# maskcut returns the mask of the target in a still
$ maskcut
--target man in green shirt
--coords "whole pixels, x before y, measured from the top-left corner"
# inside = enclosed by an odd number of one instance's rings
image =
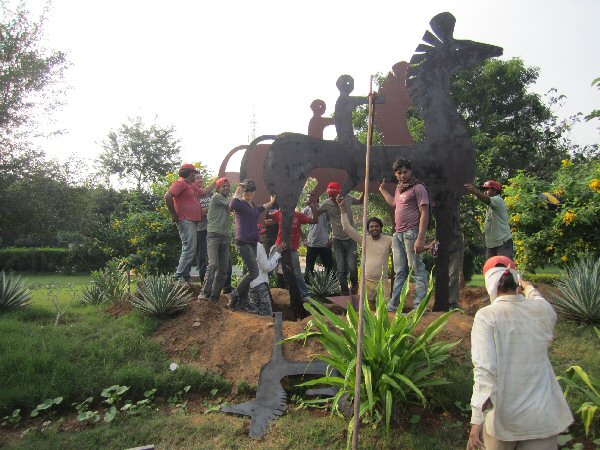
[[[472,194],[478,199],[488,205],[485,222],[485,227],[486,259],[496,256],[506,256],[513,259],[513,242],[511,229],[509,225],[509,216],[508,209],[506,204],[500,195],[502,188],[501,184],[494,180],[488,180],[481,186],[483,192],[479,191],[473,184],[465,184],[465,189]]]
[[[227,178],[219,178],[216,182],[216,192],[211,198],[208,211],[207,220],[207,230],[208,266],[205,278],[202,285],[202,291],[199,296],[200,299],[208,299],[217,304],[220,304],[220,294],[225,284],[230,264],[229,257],[230,238],[229,235],[229,200],[226,198],[230,191],[230,184]]]

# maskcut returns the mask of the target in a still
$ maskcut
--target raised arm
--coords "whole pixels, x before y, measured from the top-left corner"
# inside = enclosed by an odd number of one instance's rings
[[[270,201],[262,205],[264,208],[264,209],[268,211],[275,202],[276,201],[276,197],[275,195],[271,195],[270,197]]]
[[[358,243],[362,243],[362,237],[352,226],[349,221],[348,217],[348,213],[345,206],[343,199],[338,199],[338,204],[340,207],[341,215],[340,213],[342,227],[344,231],[350,238]]]
[[[394,201],[394,197],[389,193],[385,187],[385,180],[382,180],[379,187],[379,190],[386,202],[389,206],[393,207],[395,206]]]
[[[464,186],[467,191],[472,194],[476,197],[481,201],[489,205],[491,201],[489,196],[486,194],[478,190],[473,184],[469,183],[468,183],[464,185]]]

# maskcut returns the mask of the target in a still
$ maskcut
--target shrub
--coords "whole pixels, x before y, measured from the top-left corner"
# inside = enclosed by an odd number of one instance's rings
[[[177,283],[173,283],[172,277],[168,275],[159,275],[144,278],[138,285],[138,290],[141,298],[136,297],[132,299],[132,304],[135,309],[147,315],[162,318],[170,316],[179,312],[186,308],[191,296],[185,285]]]
[[[0,270],[30,271],[33,272],[52,272],[62,267],[68,266],[69,254],[69,249],[65,248],[54,248],[50,247],[40,248],[28,248],[11,247],[0,249]]]
[[[116,303],[124,301],[128,295],[128,285],[129,281],[127,272],[122,264],[118,261],[113,259],[109,261],[104,269],[92,272],[92,281],[103,295],[108,303]]]
[[[566,267],[556,285],[560,290],[560,294],[552,298],[558,314],[570,321],[592,324],[600,324],[600,260],[590,255],[587,256]]]
[[[543,273],[537,274],[532,274],[528,273],[523,277],[528,281],[535,283],[541,283],[551,285],[556,285],[559,280],[562,277],[558,274]]]
[[[82,290],[81,295],[81,301],[86,304],[98,305],[102,304],[106,302],[106,298],[103,292],[97,284],[93,284],[89,286],[85,286]]]
[[[31,298],[29,289],[20,276],[9,273],[8,275],[2,270],[0,282],[0,312],[4,312],[16,309],[25,306]]]
[[[559,376],[558,379],[566,384],[567,388],[564,395],[569,395],[573,390],[582,394],[590,401],[583,402],[577,411],[581,416],[587,435],[596,412],[600,409],[600,379],[589,376],[580,366],[572,366],[567,369],[565,376]],[[600,339],[600,331],[596,327],[595,331]]]
[[[339,281],[334,270],[317,270],[308,274],[307,278],[308,284],[308,291],[311,296],[316,298],[323,299],[328,296],[337,295],[340,291]]]
[[[448,351],[458,343],[430,342],[443,329],[451,312],[445,313],[427,327],[421,335],[416,335],[415,330],[427,308],[434,284],[430,282],[429,292],[418,308],[405,315],[400,313],[390,320],[388,314],[386,300],[380,286],[377,311],[373,314],[367,306],[364,311],[364,337],[361,394],[363,399],[360,416],[377,424],[384,418],[386,432],[389,433],[392,414],[395,409],[403,409],[407,404],[416,402],[426,405],[428,401],[424,390],[430,387],[448,383],[442,379],[434,379],[434,373],[448,357]],[[333,399],[333,409],[338,412],[343,398],[353,401],[356,380],[358,312],[349,304],[346,320],[337,316],[322,304],[312,301],[305,308],[315,317],[308,323],[306,331],[286,340],[296,340],[316,336],[329,353],[317,357],[329,364],[333,372],[324,377],[303,383],[303,386],[326,384],[340,389]],[[407,282],[401,295],[399,310],[403,308],[408,290]],[[348,426],[348,442],[350,442],[353,430],[353,418]]]

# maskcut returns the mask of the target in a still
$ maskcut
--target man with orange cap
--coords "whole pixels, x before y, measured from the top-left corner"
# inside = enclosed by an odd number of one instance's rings
[[[501,196],[502,185],[498,182],[494,180],[488,180],[481,186],[483,192],[479,191],[473,184],[468,183],[464,185],[465,189],[472,194],[478,199],[488,205],[485,221],[485,228],[484,232],[486,247],[486,258],[490,258],[497,255],[502,255],[513,259],[513,242],[511,229],[509,225],[509,215],[507,206]]]
[[[557,449],[556,439],[573,421],[573,417],[553,371],[548,355],[548,349],[552,341],[556,317],[555,311],[531,283],[520,279],[510,258],[502,256],[495,256],[487,261],[484,267],[485,284],[492,303],[476,312],[471,335],[471,352],[474,369],[474,383],[471,404],[472,411],[471,424],[467,450],[484,448],[488,450],[521,448],[534,449]]]
[[[335,257],[339,281],[342,295],[354,294],[358,293],[357,243],[344,231],[341,220],[341,211],[336,198],[341,194],[341,188],[338,182],[330,182],[327,187],[327,192],[328,198],[317,210],[316,203],[316,198],[313,194],[309,198],[313,218],[318,218],[321,214],[328,213],[331,220],[333,239],[333,252]],[[350,225],[354,225],[351,210],[351,205],[361,204],[363,199],[363,194],[358,199],[351,196],[347,196],[342,200],[345,207]],[[349,274],[351,285],[351,289],[349,292],[347,278]]]

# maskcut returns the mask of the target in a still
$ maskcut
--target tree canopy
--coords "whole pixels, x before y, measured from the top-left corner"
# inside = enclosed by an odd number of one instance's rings
[[[173,126],[163,127],[156,124],[145,125],[141,118],[137,117],[124,124],[116,131],[112,131],[108,134],[107,138],[102,144],[103,150],[98,159],[102,172],[106,175],[116,175],[120,178],[135,182],[138,192],[142,190],[142,186],[148,186],[157,181],[167,173],[176,169],[180,161],[180,151],[179,142],[175,137],[175,130]]]

